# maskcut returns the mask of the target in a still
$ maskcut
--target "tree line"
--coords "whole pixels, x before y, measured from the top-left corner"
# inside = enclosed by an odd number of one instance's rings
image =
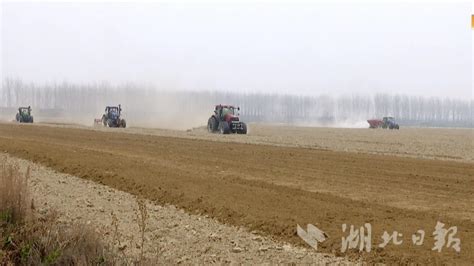
[[[410,124],[420,124],[438,126],[449,125],[472,127],[473,115],[473,99],[461,99],[402,95],[398,94],[379,93],[371,95],[354,93],[350,95],[333,96],[329,95],[305,96],[259,93],[242,93],[223,91],[192,91],[158,90],[154,88],[130,83],[118,85],[112,85],[107,83],[77,84],[65,82],[39,85],[32,83],[26,83],[19,79],[5,78],[2,83],[0,91],[0,107],[17,107],[23,105],[30,105],[37,109],[61,110],[66,113],[95,113],[106,105],[121,104],[126,107],[132,116],[139,117],[147,114],[156,116],[189,113],[210,114],[214,104],[221,103],[233,104],[241,107],[240,115],[248,121],[287,123],[291,124],[312,122],[323,124],[366,120],[372,118],[380,118],[384,116],[394,116],[397,120]]]

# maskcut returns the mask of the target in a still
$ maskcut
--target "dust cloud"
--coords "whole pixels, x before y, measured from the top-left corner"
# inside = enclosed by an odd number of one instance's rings
[[[0,90],[0,119],[12,121],[19,106],[32,106],[35,122],[78,124],[88,126],[94,125],[94,119],[101,118],[106,106],[122,106],[122,116],[127,122],[128,127],[140,127],[185,130],[207,125],[207,121],[213,111],[216,104],[228,104],[240,107],[241,119],[245,122],[252,122],[314,127],[332,127],[363,128],[368,126],[366,120],[388,116],[394,116],[401,125],[421,126],[472,127],[473,101],[468,99],[455,99],[444,97],[423,97],[394,94],[354,94],[334,96],[330,95],[308,96],[284,94],[244,93],[221,91],[204,91],[166,90],[129,83],[120,85],[112,85],[104,83],[92,84],[73,84],[69,83],[53,84],[27,84],[18,79],[5,79]]]

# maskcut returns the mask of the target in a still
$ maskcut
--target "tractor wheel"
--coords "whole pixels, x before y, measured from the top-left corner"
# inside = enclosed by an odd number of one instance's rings
[[[207,128],[209,133],[212,133],[213,131],[213,124],[212,126],[213,121],[213,117],[209,118],[208,121]]]
[[[121,122],[121,126],[122,128],[126,128],[126,123],[125,119],[122,119]]]
[[[221,134],[229,134],[230,132],[230,128],[227,122],[223,121],[224,122],[219,123],[219,129]]]
[[[395,128],[397,130],[399,130],[399,125],[396,125]]]
[[[216,118],[213,116],[209,118],[208,123],[208,132],[212,133],[217,131],[218,130],[218,126]]]
[[[33,123],[34,121],[33,116],[31,116],[30,119],[30,123]]]
[[[244,123],[242,123],[242,129],[238,131],[238,134],[247,134],[247,125]]]
[[[18,114],[16,114],[16,121],[19,122],[20,122],[20,115]]]
[[[105,128],[106,126],[107,128],[107,120],[104,114],[101,120],[102,120],[102,123]]]

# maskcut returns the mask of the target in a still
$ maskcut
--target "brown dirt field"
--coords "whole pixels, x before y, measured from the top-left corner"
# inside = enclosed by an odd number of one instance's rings
[[[474,259],[474,165],[469,162],[446,160],[430,160],[303,148],[218,142],[213,141],[134,134],[117,134],[113,131],[105,132],[79,129],[10,124],[0,124],[0,150],[27,159],[39,162],[60,171],[88,179],[162,203],[170,203],[192,212],[205,213],[223,222],[246,227],[297,244],[304,244],[295,234],[296,224],[304,225],[311,223],[325,231],[331,237],[319,246],[320,251],[338,253],[341,247],[342,224],[360,226],[367,222],[373,224],[372,243],[374,250],[370,253],[349,252],[350,257],[362,257],[370,262],[398,263],[402,262],[471,264]],[[459,226],[457,235],[461,240],[461,253],[446,247],[440,253],[431,250],[434,244],[432,234],[437,221],[441,221],[448,226]],[[403,232],[403,244],[399,246],[390,245],[382,249],[376,249],[384,230]],[[424,244],[418,247],[412,244],[410,236],[419,229],[424,229],[426,233]]]
[[[406,157],[469,162],[474,162],[474,129],[446,128],[407,128],[403,127],[399,130],[391,130],[360,128],[294,127],[289,126],[253,123],[249,125],[249,134],[245,136],[239,135],[216,136],[208,133],[205,127],[196,128],[185,131],[150,128],[138,128],[134,127],[116,130],[102,127],[86,127],[78,125],[50,123],[49,126],[82,128],[108,132],[112,131],[148,135],[197,139],[224,142],[232,142],[252,144],[261,144],[278,146],[310,148],[387,155],[393,155]]]
[[[206,216],[188,213],[171,205],[158,205],[147,201],[147,218],[143,245],[139,226],[140,212],[137,198],[131,194],[88,180],[55,171],[30,161],[16,158],[0,153],[0,163],[6,162],[10,165],[20,164],[21,172],[29,171],[28,185],[35,207],[35,215],[43,217],[52,211],[58,215],[58,223],[67,227],[76,226],[85,226],[96,233],[117,255],[114,265],[175,265],[179,264],[192,265],[227,264],[288,264],[347,265],[349,261],[331,254],[316,252],[310,247],[295,246],[249,232],[245,228],[226,225]],[[137,262],[143,247],[145,261]]]

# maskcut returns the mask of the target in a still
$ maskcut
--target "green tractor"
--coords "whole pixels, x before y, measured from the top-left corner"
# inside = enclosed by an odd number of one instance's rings
[[[32,109],[31,108],[30,106],[26,107],[20,107],[18,108],[18,112],[16,115],[16,121],[20,123],[33,123],[33,117],[31,114]]]

